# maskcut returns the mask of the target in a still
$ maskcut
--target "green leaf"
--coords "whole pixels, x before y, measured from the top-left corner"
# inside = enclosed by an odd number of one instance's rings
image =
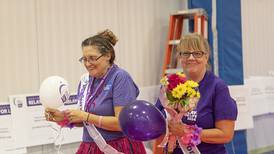
[[[179,103],[181,104],[181,106],[185,106],[189,104],[189,100],[187,99],[182,99],[182,101],[181,99]]]
[[[176,101],[176,97],[175,99],[170,92],[167,92],[166,95],[169,101],[172,102]]]
[[[173,106],[176,102],[170,101],[169,100],[169,105]]]

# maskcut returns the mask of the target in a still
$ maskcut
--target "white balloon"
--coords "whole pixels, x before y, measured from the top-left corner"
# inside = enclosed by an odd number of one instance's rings
[[[61,77],[57,76],[52,76],[47,78],[41,83],[39,93],[40,91],[40,101],[44,107],[55,108],[57,108],[61,106],[68,100],[70,95],[69,92],[69,86],[67,81]]]

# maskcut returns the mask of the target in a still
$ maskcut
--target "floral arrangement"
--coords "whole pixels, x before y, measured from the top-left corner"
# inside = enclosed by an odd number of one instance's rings
[[[189,80],[186,77],[183,73],[174,73],[176,74],[171,74],[163,77],[160,82],[162,86],[160,96],[160,100],[163,106],[164,106],[172,121],[182,123],[181,120],[183,116],[195,109],[197,104],[200,97],[200,92],[199,94],[198,88],[199,84],[195,81]],[[199,150],[195,147],[200,143],[200,136],[201,129],[195,125],[189,125],[183,124],[186,129],[185,135],[181,136],[176,136],[169,134],[167,126],[167,130],[166,135],[162,143],[158,146],[163,147],[168,143],[168,152],[172,152],[176,145],[176,141],[178,141],[181,148],[184,152],[185,147],[193,147],[195,151]]]
[[[173,106],[177,111],[181,109],[184,111],[188,112],[192,110],[196,107],[196,103],[197,103],[200,97],[200,94],[198,90],[198,83],[191,80],[187,80],[185,75],[182,73],[175,73],[177,74],[173,74],[163,77],[160,82],[165,88],[166,96],[168,100],[168,104],[169,106]]]

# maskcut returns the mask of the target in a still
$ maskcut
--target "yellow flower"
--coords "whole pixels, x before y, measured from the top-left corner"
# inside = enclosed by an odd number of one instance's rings
[[[168,81],[168,79],[165,75],[160,81],[161,84],[165,86],[169,84]]]
[[[176,86],[172,91],[172,96],[175,98],[181,99],[182,96],[186,93],[187,89],[185,85],[184,84],[180,84]]]
[[[189,81],[186,81],[185,85],[186,83],[186,85],[191,87],[194,88],[198,87],[199,86],[198,83],[191,80],[187,80]]]
[[[199,93],[198,91],[196,96],[199,98],[200,98],[200,91]]]
[[[193,88],[189,87],[187,89],[187,96],[190,97],[194,97],[196,94],[196,92]]]
[[[181,72],[177,72],[176,75],[178,75],[180,77],[186,77],[185,74],[184,74]]]
[[[195,97],[196,95],[196,91],[192,89],[192,93],[191,93],[190,97]]]
[[[173,88],[172,92],[171,92],[173,97],[176,98],[180,99],[181,96],[180,95],[178,91],[174,89]]]

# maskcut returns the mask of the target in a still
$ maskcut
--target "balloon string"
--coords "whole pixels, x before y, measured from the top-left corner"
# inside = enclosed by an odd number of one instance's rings
[[[57,129],[51,126],[51,127],[57,134],[57,135],[54,140],[53,142],[55,143],[61,136],[60,144],[58,146],[54,146],[54,147],[57,152],[57,154],[63,154],[62,150],[61,152],[62,143],[64,139],[64,137],[62,133],[62,127],[59,127],[59,129]]]

